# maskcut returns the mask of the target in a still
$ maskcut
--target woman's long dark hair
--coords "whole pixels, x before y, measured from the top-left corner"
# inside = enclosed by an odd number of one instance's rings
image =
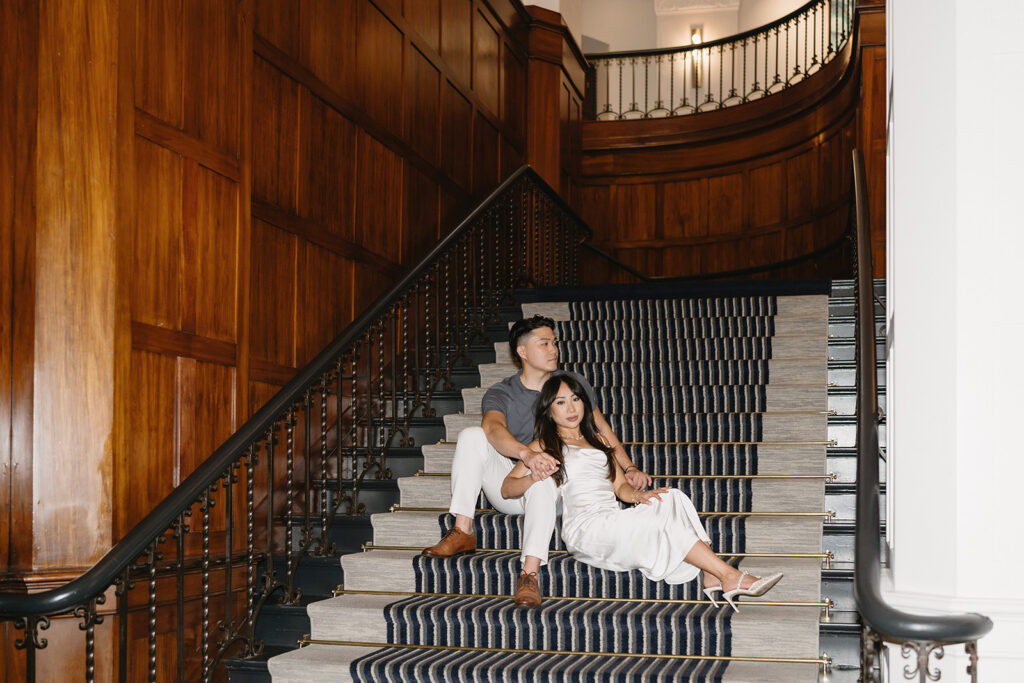
[[[580,399],[584,408],[580,426],[581,436],[594,447],[605,452],[607,458],[608,478],[614,481],[615,473],[615,466],[612,456],[613,449],[608,446],[598,431],[593,418],[593,408],[588,395],[581,383],[570,374],[558,374],[550,377],[542,387],[535,406],[535,426],[534,435],[539,441],[544,452],[556,459],[559,463],[559,468],[552,476],[558,486],[564,482],[564,462],[563,449],[565,445],[558,433],[558,427],[549,414],[550,409],[556,398],[563,383]]]

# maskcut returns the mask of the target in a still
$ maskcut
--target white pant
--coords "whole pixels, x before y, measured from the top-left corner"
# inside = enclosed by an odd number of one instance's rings
[[[500,492],[503,480],[516,464],[514,459],[503,456],[489,443],[482,427],[470,427],[461,431],[458,438],[452,466],[452,498],[449,510],[452,514],[460,514],[472,519],[475,515],[476,505],[481,488],[491,504],[499,511],[507,514],[524,515],[523,525],[522,560],[527,556],[539,557],[542,565],[547,563],[549,546],[556,520],[560,490],[551,478],[533,483],[520,498],[504,499]]]

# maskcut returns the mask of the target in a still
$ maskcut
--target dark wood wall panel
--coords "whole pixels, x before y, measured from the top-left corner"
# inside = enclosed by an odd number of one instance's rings
[[[144,516],[286,382],[454,226],[470,206],[525,160],[527,56],[523,5],[505,0],[141,0],[39,3],[17,0],[0,8],[3,101],[0,105],[0,260],[15,266],[0,279],[0,430],[9,435],[0,442],[0,525],[36,530],[11,545],[0,539],[0,566],[27,586],[55,582],[89,564]],[[98,672],[109,672],[115,634],[108,623],[98,630]],[[69,510],[56,496],[87,482],[74,504],[90,511],[68,524]],[[222,489],[213,510],[214,550],[222,548],[225,513]],[[82,437],[79,451],[69,460],[65,442],[69,430]],[[159,639],[174,645],[169,620],[161,620]],[[129,648],[145,657],[145,642],[131,635]],[[63,485],[33,488],[39,475]],[[195,644],[191,632],[185,636],[190,668]],[[190,533],[186,552],[198,552],[199,540]],[[175,676],[170,660],[161,659],[160,671]]]
[[[455,76],[463,84],[469,84],[471,80],[473,0],[441,0],[441,24],[440,55],[450,66]]]
[[[364,0],[358,4],[357,25],[357,69],[361,86],[361,104],[370,118],[381,124],[390,132],[398,136],[402,135],[402,102],[405,89],[402,76],[403,60],[403,35],[395,25],[373,4]]]

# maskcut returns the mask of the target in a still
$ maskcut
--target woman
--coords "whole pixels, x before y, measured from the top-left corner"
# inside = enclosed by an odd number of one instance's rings
[[[734,597],[763,595],[782,578],[781,572],[760,578],[747,574],[722,561],[708,546],[710,540],[689,497],[677,489],[638,490],[629,484],[594,424],[590,402],[582,386],[570,375],[550,378],[542,388],[536,406],[536,438],[529,446],[554,457],[562,467],[552,476],[563,491],[562,536],[568,550],[583,563],[614,571],[638,569],[648,578],[674,584],[690,581],[703,570],[703,592],[716,607],[715,593],[719,593],[735,611]],[[520,496],[538,479],[520,461],[504,480],[501,492],[506,499]],[[621,510],[615,498],[635,506]]]

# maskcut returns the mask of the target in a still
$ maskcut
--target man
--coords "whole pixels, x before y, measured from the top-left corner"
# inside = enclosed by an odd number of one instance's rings
[[[565,372],[558,370],[558,352],[552,319],[537,315],[516,322],[510,330],[509,343],[513,358],[520,371],[489,388],[482,401],[482,426],[464,429],[459,435],[452,467],[452,500],[449,511],[455,516],[455,525],[437,544],[424,550],[424,556],[447,557],[475,551],[476,547],[473,519],[481,488],[490,503],[503,514],[525,514],[522,547],[522,571],[518,579],[515,604],[524,607],[537,607],[542,602],[536,572],[547,562],[550,540],[556,520],[556,506],[560,492],[551,476],[557,468],[557,461],[549,455],[533,451],[525,445],[533,440],[535,402],[544,383],[551,375]],[[652,480],[633,464],[597,406],[596,396],[590,384],[577,373],[566,373],[574,376],[585,388],[593,406],[596,427],[614,449],[613,455],[632,485],[641,489],[649,486]],[[504,499],[500,493],[502,482],[517,460],[523,460],[535,481],[520,499]]]

